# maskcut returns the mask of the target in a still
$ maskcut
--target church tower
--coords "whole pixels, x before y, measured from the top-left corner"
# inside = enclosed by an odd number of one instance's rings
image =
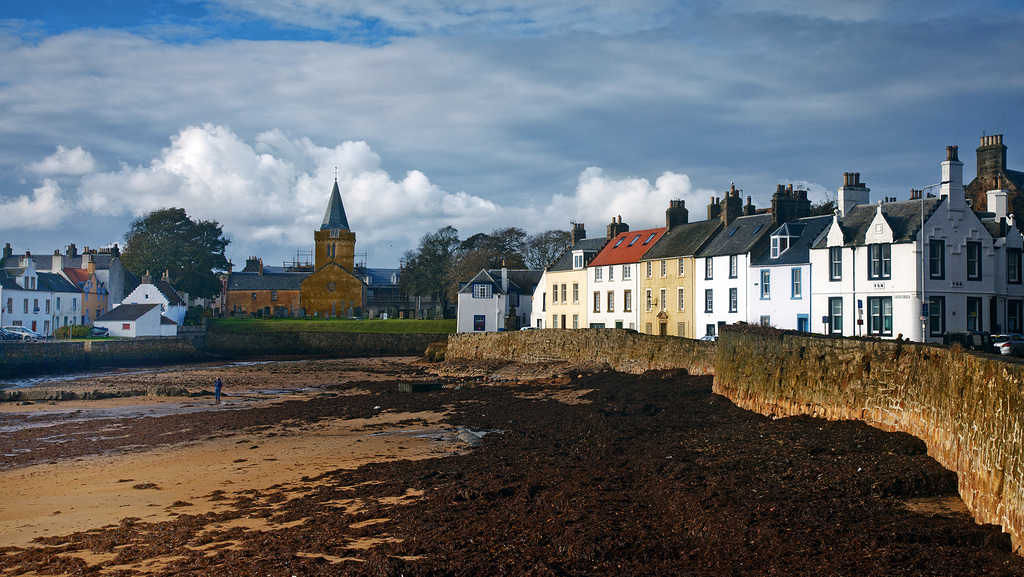
[[[319,318],[360,317],[366,300],[366,285],[354,274],[355,244],[355,233],[351,231],[343,205],[337,180],[336,178],[321,228],[314,231],[314,271],[300,283],[300,305],[305,315]]]
[[[338,183],[336,178],[330,197],[322,225],[319,230],[314,231],[315,252],[314,257],[314,270],[318,270],[329,263],[336,263],[350,272],[354,270],[355,244],[355,233],[350,230],[340,193]]]

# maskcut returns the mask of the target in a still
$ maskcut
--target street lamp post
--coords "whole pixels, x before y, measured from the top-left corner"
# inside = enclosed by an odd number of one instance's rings
[[[926,342],[928,332],[927,330],[928,326],[929,308],[925,290],[927,260],[925,258],[925,252],[924,248],[925,238],[925,217],[924,200],[926,196],[926,191],[933,188],[947,184],[951,181],[944,181],[925,186],[920,191],[921,228],[919,232],[921,247],[920,251],[921,257],[921,287],[920,291],[921,303],[921,314],[922,328],[921,343]]]

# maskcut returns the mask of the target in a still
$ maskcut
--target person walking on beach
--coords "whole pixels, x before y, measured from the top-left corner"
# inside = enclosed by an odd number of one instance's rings
[[[215,391],[215,403],[220,404],[222,385],[221,379],[218,377],[215,381],[214,385]]]

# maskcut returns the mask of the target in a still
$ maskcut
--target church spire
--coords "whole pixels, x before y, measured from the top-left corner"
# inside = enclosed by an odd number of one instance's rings
[[[340,229],[349,230],[349,226],[341,197],[337,179],[335,179],[334,185],[322,225],[320,230],[333,229]]]

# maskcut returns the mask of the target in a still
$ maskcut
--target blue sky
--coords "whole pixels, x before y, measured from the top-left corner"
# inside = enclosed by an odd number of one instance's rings
[[[541,1],[331,0],[107,1],[81,2],[0,0],[0,238],[18,252],[48,253],[72,243],[93,248],[120,241],[131,219],[156,208],[181,205],[193,217],[218,220],[232,241],[228,254],[236,264],[255,254],[274,265],[309,249],[337,170],[350,223],[371,266],[389,267],[424,234],[451,223],[465,237],[511,224],[535,232],[583,221],[594,236],[617,214],[635,228],[658,226],[670,199],[684,198],[693,220],[703,219],[708,199],[735,185],[758,206],[767,206],[778,183],[804,186],[815,201],[834,195],[844,172],[860,172],[875,198],[898,197],[937,180],[946,145],[958,145],[968,182],[975,172],[975,150],[982,134],[1004,134],[1010,168],[1024,169],[1024,9],[1018,1],[982,0],[978,2],[736,0],[673,2],[667,0]]]

